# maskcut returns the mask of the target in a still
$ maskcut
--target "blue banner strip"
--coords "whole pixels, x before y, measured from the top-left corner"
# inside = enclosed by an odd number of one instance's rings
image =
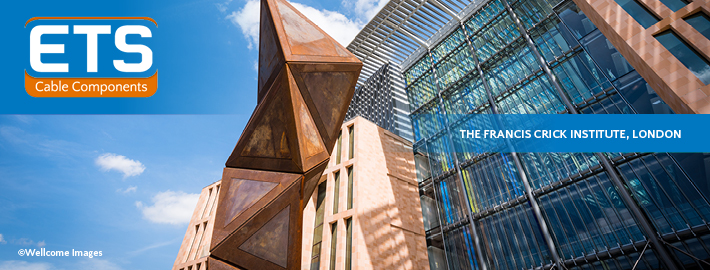
[[[454,120],[450,130],[456,152],[602,152],[710,152],[710,115],[570,115],[566,114],[546,115],[480,115],[428,115],[417,119],[419,124],[432,123],[443,123],[443,117]]]

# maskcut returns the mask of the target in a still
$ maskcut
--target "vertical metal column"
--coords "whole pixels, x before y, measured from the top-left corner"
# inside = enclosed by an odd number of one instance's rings
[[[561,100],[567,109],[571,114],[577,114],[576,107],[574,107],[570,100],[565,93],[559,84],[556,77],[552,72],[549,66],[537,49],[533,41],[528,34],[527,31],[520,20],[517,15],[513,10],[507,0],[502,0],[509,14],[515,22],[518,28],[520,33],[524,38],[526,42],[528,47],[535,56],[536,59],[544,71],[548,76],[551,81],[553,86],[560,97]]]
[[[437,218],[440,230],[442,241],[444,248],[444,253],[447,254],[447,251],[445,237],[443,230],[443,226],[441,220],[441,212],[439,204],[439,196],[437,192],[436,185],[434,178],[430,172],[431,186],[432,190],[434,194],[434,200],[436,204]],[[427,139],[425,137],[424,141],[424,145],[426,149],[427,154],[430,154],[428,147]],[[428,155],[427,158],[428,166],[431,173],[431,161]],[[445,257],[446,267],[448,269],[450,269],[448,261]]]
[[[669,252],[659,239],[659,236],[653,228],[649,220],[643,213],[632,197],[615,169],[608,158],[601,153],[595,153],[595,155],[608,175],[625,203],[631,211],[632,214],[641,226],[644,232],[649,238],[656,252],[667,267],[672,270],[679,269],[678,265]],[[560,85],[548,64],[537,49],[520,20],[513,10],[507,0],[502,0],[508,12],[512,17],[530,49],[546,74],[551,81],[559,97],[570,114],[579,114],[578,110],[572,103],[570,99]]]

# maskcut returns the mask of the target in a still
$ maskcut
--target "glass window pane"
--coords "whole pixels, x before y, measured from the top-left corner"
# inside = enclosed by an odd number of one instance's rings
[[[705,84],[710,84],[710,62],[693,49],[674,32],[671,30],[667,30],[655,36],[658,41],[667,49],[684,65]]]
[[[352,209],[353,205],[353,168],[352,166],[348,168],[347,167],[348,179],[348,195],[347,200],[348,198],[347,205],[347,209]]]
[[[706,153],[673,153],[672,155],[684,171],[690,178],[704,196],[710,198],[710,154]]]
[[[704,13],[703,12],[699,12],[686,18],[685,19],[686,22],[707,38],[710,39],[710,17]]]
[[[638,114],[672,114],[673,112],[667,104],[663,101],[643,78],[635,71],[617,80],[615,85],[623,96],[633,107]]]
[[[341,157],[342,139],[342,131],[339,135],[336,146],[336,164],[339,164],[341,161]]]
[[[340,177],[340,173],[338,172],[337,171],[334,175],[334,191],[333,195],[334,200],[333,209],[333,214],[337,214],[338,213],[339,205],[339,195]]]
[[[425,231],[428,231],[439,226],[439,219],[437,213],[436,202],[431,198],[427,196],[423,195],[420,198],[422,210],[423,222]]]
[[[580,39],[593,31],[597,29],[596,27],[576,5],[571,1],[566,2],[568,3],[563,4],[559,7],[557,9],[560,18],[575,36],[578,39]]]
[[[429,167],[429,161],[426,153],[422,151],[420,150],[422,149],[417,149],[414,156],[417,178],[418,182],[421,182],[431,177],[431,175]]]
[[[443,250],[439,248],[433,246],[429,246],[428,245],[427,250],[429,261],[430,269],[433,270],[443,270],[447,269],[447,265],[445,259],[445,254]]]
[[[335,270],[336,263],[337,245],[337,222],[336,222],[331,225],[331,239],[330,260],[330,267],[329,265],[330,270]]]
[[[631,16],[640,24],[645,28],[652,26],[660,20],[647,9],[635,0],[616,0],[617,3]]]
[[[350,218],[346,220],[346,254],[345,269],[347,270],[351,270],[352,268],[352,218]]]
[[[347,158],[351,159],[354,158],[354,126],[350,126],[348,130],[349,130],[349,157]]]
[[[686,6],[689,2],[685,0],[659,0],[670,9],[675,12]]]
[[[581,42],[586,49],[590,56],[597,64],[601,69],[602,74],[598,74],[607,76],[609,80],[613,82],[620,77],[632,71],[633,68],[609,41],[599,30],[595,30],[594,32],[583,38]]]
[[[324,211],[325,206],[324,203],[326,188],[327,180],[318,185],[318,193],[316,201],[316,213],[314,229],[313,242],[312,254],[311,269],[319,269],[320,261],[320,248],[321,244],[323,227]]]

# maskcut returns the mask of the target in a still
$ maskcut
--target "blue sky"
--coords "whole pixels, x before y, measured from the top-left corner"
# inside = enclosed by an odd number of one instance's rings
[[[0,193],[0,269],[11,269],[5,261],[22,261],[51,264],[51,268],[27,268],[32,269],[98,269],[94,263],[116,266],[108,269],[166,269],[172,265],[185,232],[186,226],[201,188],[219,179],[224,164],[250,115],[148,116],[142,115],[118,116],[14,116],[0,116]],[[49,250],[101,250],[104,256],[92,259],[19,257],[18,249],[44,247]],[[143,214],[147,209],[153,209],[151,217]],[[162,202],[153,199],[163,198]]]
[[[39,16],[149,16],[158,22],[155,62],[159,71],[159,90],[153,98],[143,99],[34,99],[24,93],[22,73],[27,65],[27,42],[6,42],[2,45],[8,54],[0,69],[3,97],[0,102],[0,137],[0,270],[101,269],[169,269],[174,261],[201,188],[219,179],[224,163],[231,152],[256,104],[256,64],[258,51],[255,44],[258,9],[254,10],[256,0],[206,1],[117,1],[113,2],[77,1],[66,3],[55,1],[18,1],[5,8],[0,23],[6,36],[23,40],[28,36],[23,27],[28,18]],[[331,1],[297,0],[293,4],[345,46],[386,0],[353,0]],[[66,257],[21,257],[16,253],[20,249],[41,247],[51,250],[101,250],[104,256],[94,259]],[[127,113],[143,115],[80,115],[97,113]],[[44,115],[10,115],[6,113],[38,114]]]

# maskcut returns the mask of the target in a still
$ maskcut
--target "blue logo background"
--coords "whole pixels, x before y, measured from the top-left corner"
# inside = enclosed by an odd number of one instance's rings
[[[68,20],[44,19],[30,21],[26,27],[26,37],[24,41],[30,49],[30,32],[38,25],[68,25],[68,34],[42,34],[41,39],[41,44],[64,44],[64,54],[43,53],[41,59],[43,63],[69,63],[69,72],[63,73],[38,72],[32,69],[29,60],[29,51],[25,67],[29,75],[35,77],[60,78],[134,78],[138,77],[143,78],[152,76],[160,65],[155,60],[160,51],[157,47],[160,32],[154,23],[148,20],[134,19],[125,20],[103,19],[74,19]],[[138,53],[128,53],[120,51],[115,44],[115,34],[117,29],[125,25],[139,25],[147,27],[151,30],[152,37],[142,37],[137,34],[126,35],[126,44],[139,44],[147,46],[153,53],[153,60],[151,68],[147,71],[138,73],[132,72],[120,72],[114,67],[113,60],[123,60],[127,63],[140,63],[142,56]],[[87,72],[87,34],[74,34],[74,25],[111,25],[111,34],[97,34],[97,72]]]

